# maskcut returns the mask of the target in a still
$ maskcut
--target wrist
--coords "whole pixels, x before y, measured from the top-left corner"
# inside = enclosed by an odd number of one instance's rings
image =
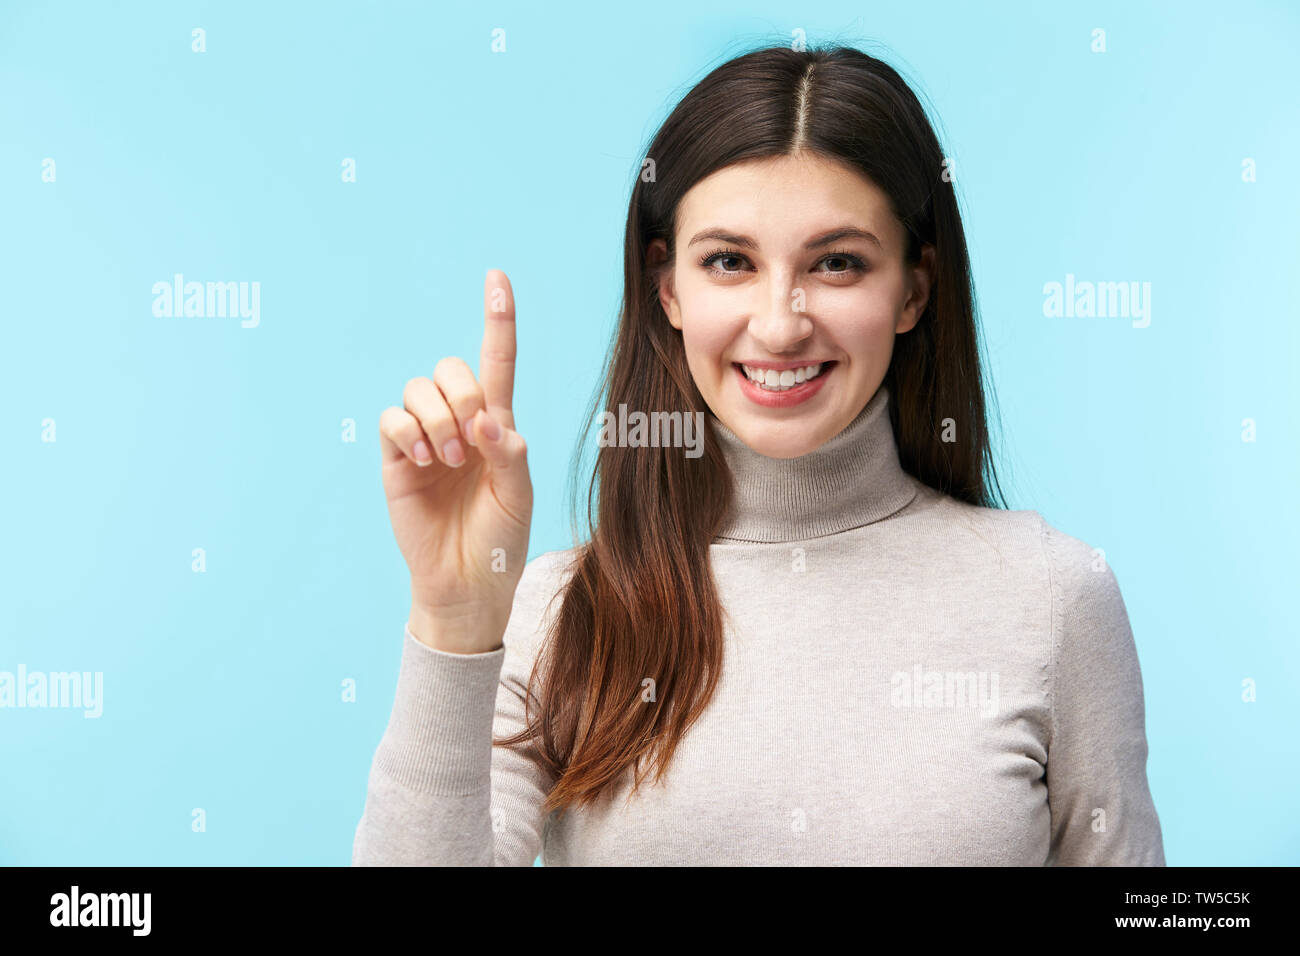
[[[501,636],[505,628],[495,629],[482,608],[449,609],[445,608],[431,608],[414,601],[410,609],[407,625],[414,639],[433,649],[449,653],[466,654],[486,653],[500,648],[502,644]]]

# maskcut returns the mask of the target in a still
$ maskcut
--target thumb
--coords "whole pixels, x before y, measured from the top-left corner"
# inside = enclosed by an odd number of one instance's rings
[[[504,426],[485,410],[480,409],[471,420],[475,446],[488,463],[492,484],[502,505],[522,522],[527,523],[531,512],[532,492],[527,465],[527,446],[522,436],[512,429]]]

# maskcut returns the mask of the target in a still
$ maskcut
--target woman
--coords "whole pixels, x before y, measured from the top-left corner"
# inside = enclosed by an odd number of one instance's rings
[[[355,864],[532,864],[709,864],[1164,864],[1160,826],[1147,785],[1143,684],[1117,579],[1086,544],[1048,525],[1037,512],[995,508],[967,248],[944,155],[917,99],[891,67],[854,49],[798,50],[757,50],[718,67],[681,101],[655,137],[629,204],[622,317],[598,400],[607,410],[703,416],[704,454],[689,456],[672,428],[601,444],[588,504],[589,541],[524,563],[533,501],[524,448],[511,411],[515,349],[513,293],[503,273],[488,274],[479,382],[462,359],[445,359],[381,417],[384,484],[397,541],[411,572],[412,602],[392,719],[376,754],[352,856]]]

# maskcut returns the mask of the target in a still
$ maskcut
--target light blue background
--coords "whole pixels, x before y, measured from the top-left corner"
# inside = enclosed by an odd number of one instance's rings
[[[563,492],[567,465],[618,307],[627,194],[647,140],[677,97],[715,65],[754,46],[787,43],[794,28],[887,56],[932,104],[956,169],[1001,417],[1003,478],[1013,507],[1038,509],[1058,527],[1106,551],[1127,601],[1146,682],[1151,784],[1171,865],[1300,863],[1297,627],[1293,600],[1297,561],[1297,184],[1300,19],[1293,4],[871,4],[814,18],[803,3],[708,5],[672,1],[646,6],[190,3],[5,3],[0,9],[0,446],[3,450],[0,669],[103,671],[104,716],[94,721],[68,710],[0,710],[0,862],[15,864],[347,864],[368,768],[391,705],[409,593],[379,484],[378,414],[445,353],[477,361],[485,270],[505,268],[517,292],[519,336],[516,406],[537,492],[531,554],[571,545]],[[193,279],[261,282],[261,324],[153,317],[151,285],[179,271]],[[1043,283],[1078,278],[1152,283],[1152,323],[1043,317]],[[1092,28],[1106,29],[1107,53],[1090,52]],[[191,52],[191,28],[205,28],[207,53]],[[356,158],[357,183],[340,181],[343,158]],[[190,832],[193,807],[207,811],[207,832]],[[190,571],[194,547],[206,548],[207,573]],[[1241,702],[1244,678],[1258,681],[1258,702]],[[494,27],[506,29],[506,53],[489,50]],[[1241,441],[1242,419],[1257,421],[1258,442]],[[340,702],[344,678],[358,684],[356,704]],[[357,442],[341,441],[342,419],[357,420]],[[1257,161],[1258,182],[1242,182],[1243,158]],[[57,442],[41,442],[43,419],[57,421]],[[42,159],[56,160],[57,181],[41,182]]]

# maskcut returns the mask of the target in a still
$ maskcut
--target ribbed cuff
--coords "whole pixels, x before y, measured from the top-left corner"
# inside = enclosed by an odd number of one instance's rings
[[[375,755],[375,765],[401,784],[419,791],[449,795],[468,795],[490,780],[492,727],[501,669],[505,658],[505,647],[479,654],[458,654],[436,650],[418,641],[407,627],[391,718]]]

